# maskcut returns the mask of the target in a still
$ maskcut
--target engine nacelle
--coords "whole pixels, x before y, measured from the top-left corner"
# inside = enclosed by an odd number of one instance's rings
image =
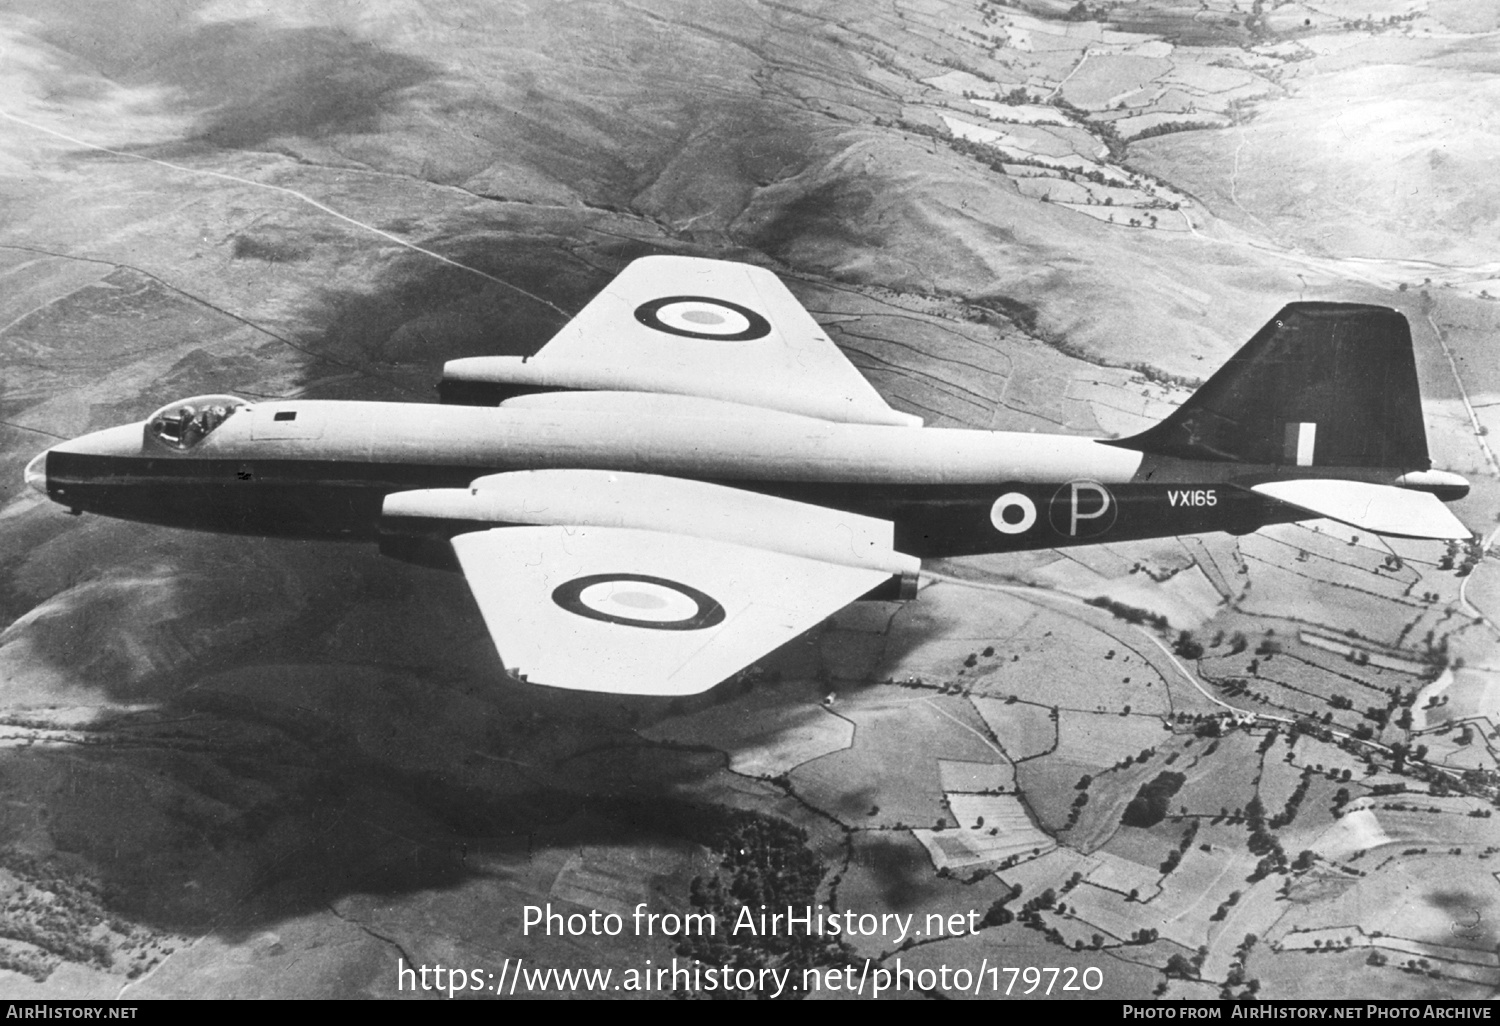
[[[641,374],[566,360],[536,361],[526,357],[491,356],[460,359],[446,362],[438,388],[440,403],[455,405],[495,406],[518,396],[562,391],[637,390],[647,383]]]
[[[695,481],[623,472],[584,470],[542,470],[505,473],[478,478],[469,488],[412,490],[386,496],[379,527],[380,552],[404,561],[442,569],[457,568],[449,542],[456,534],[507,526],[561,526],[639,529],[709,539],[845,566],[884,571],[893,579],[878,589],[881,598],[908,599],[915,596],[920,560],[891,549],[889,522]]]

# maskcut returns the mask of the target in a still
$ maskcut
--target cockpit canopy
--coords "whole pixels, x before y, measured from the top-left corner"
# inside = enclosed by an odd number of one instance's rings
[[[214,394],[189,398],[172,403],[160,409],[146,421],[146,431],[151,438],[175,450],[186,450],[193,447],[239,410],[251,405],[244,400],[227,394]]]

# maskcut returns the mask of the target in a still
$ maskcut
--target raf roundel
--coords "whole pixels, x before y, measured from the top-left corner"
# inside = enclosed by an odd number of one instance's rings
[[[725,620],[725,608],[710,596],[695,588],[659,577],[636,574],[614,573],[583,576],[569,581],[555,589],[552,594],[553,601],[563,609],[584,617],[618,625],[660,630],[698,630],[716,626]]]
[[[652,300],[636,308],[635,317],[638,322],[655,330],[683,337],[719,341],[746,341],[762,338],[770,334],[770,325],[766,318],[750,309],[724,300],[695,296],[672,296]]]

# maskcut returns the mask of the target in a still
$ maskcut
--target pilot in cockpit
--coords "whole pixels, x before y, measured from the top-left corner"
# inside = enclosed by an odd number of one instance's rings
[[[149,423],[150,430],[157,438],[175,448],[186,449],[194,446],[238,409],[242,402],[213,402],[198,409],[193,403],[187,402],[169,408],[156,415]]]

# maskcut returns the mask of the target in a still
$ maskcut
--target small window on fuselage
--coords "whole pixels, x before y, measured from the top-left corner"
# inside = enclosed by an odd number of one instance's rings
[[[291,421],[295,421],[297,415],[295,411],[279,411],[274,414],[273,420],[278,422]]]
[[[193,447],[241,408],[247,405],[245,401],[233,396],[212,395],[180,401],[163,408],[149,418],[147,428],[151,435],[164,444],[178,450],[185,450]]]

